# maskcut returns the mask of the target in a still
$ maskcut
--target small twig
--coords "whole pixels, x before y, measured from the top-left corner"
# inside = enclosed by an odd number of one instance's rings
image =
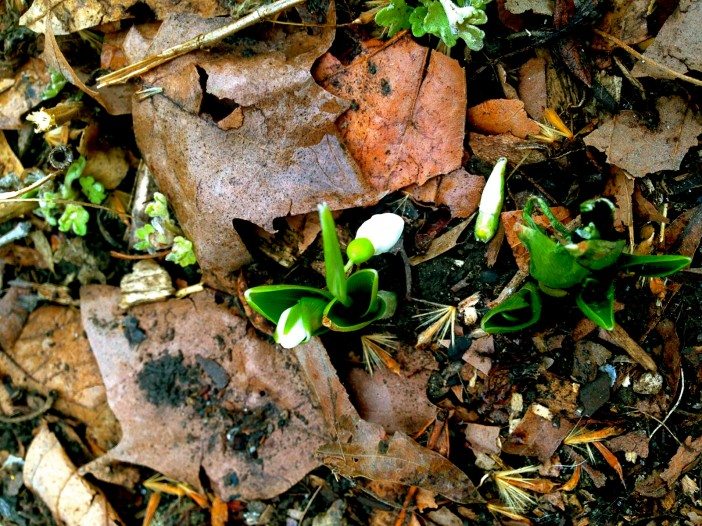
[[[110,251],[110,255],[116,259],[129,260],[135,260],[158,259],[167,256],[171,251],[170,249],[150,254],[127,254],[113,250]]]
[[[54,392],[50,392],[47,397],[42,406],[31,412],[26,414],[14,416],[8,416],[0,415],[0,423],[9,424],[15,424],[31,420],[41,415],[50,409],[57,397]]]
[[[649,58],[645,57],[630,46],[618,38],[611,35],[600,30],[593,28],[593,31],[600,36],[613,43],[617,46],[625,50],[643,63],[660,70],[671,76],[698,86],[702,86],[702,81],[680,73],[672,69]]]
[[[73,204],[80,205],[84,207],[92,208],[106,211],[116,215],[123,216],[131,218],[132,216],[123,212],[118,212],[111,208],[104,206],[88,202],[78,201],[67,199],[55,199],[51,201],[60,204]],[[34,202],[38,203],[47,201],[47,199],[37,198],[8,198],[6,199],[0,199],[0,204],[10,202],[14,202],[25,203]]]
[[[279,13],[297,5],[304,3],[304,0],[278,0],[270,4],[262,6],[245,16],[210,32],[204,33],[175,46],[169,48],[155,55],[149,56],[141,60],[98,78],[96,87],[97,89],[111,85],[123,83],[132,78],[147,72],[156,67],[178,57],[200,48],[214,44],[238,32],[259,22],[268,17]]]
[[[302,514],[298,521],[299,524],[302,524],[304,518],[316,497],[322,488],[322,487],[323,486],[319,485],[311,497],[302,513]]]
[[[50,180],[55,177],[58,172],[54,172],[47,175],[28,186],[16,191],[4,192],[0,192],[0,200],[4,201],[8,201],[19,197],[37,188]]]
[[[487,307],[491,308],[501,303],[515,292],[518,287],[529,277],[529,271],[520,269],[515,274],[508,284],[503,289],[495,300],[488,302]]]
[[[653,430],[649,436],[649,441],[661,427],[665,427],[670,431],[666,426],[666,422],[670,416],[674,413],[681,401],[684,393],[685,388],[685,384],[684,369],[681,368],[681,386],[679,395],[674,405],[662,420],[660,421],[658,426]],[[676,440],[678,439],[673,435]]]

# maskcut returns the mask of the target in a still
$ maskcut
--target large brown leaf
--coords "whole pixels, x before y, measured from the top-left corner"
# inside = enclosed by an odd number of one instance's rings
[[[205,475],[216,494],[225,500],[237,496],[247,499],[272,497],[286,490],[319,464],[312,456],[317,447],[331,439],[332,435],[327,433],[322,413],[311,396],[298,362],[292,354],[276,348],[247,329],[247,322],[222,304],[218,304],[212,291],[201,292],[183,300],[173,300],[133,307],[127,315],[118,308],[119,289],[105,286],[88,286],[81,290],[81,309],[84,324],[105,382],[109,402],[122,427],[123,439],[107,455],[113,459],[145,465],[175,479],[200,487],[200,477]]]
[[[372,41],[367,43],[365,51],[346,67],[330,54],[323,56],[313,74],[327,90],[354,103],[353,107],[339,119],[338,125],[345,143],[372,185],[377,189],[391,191],[413,183],[422,184],[431,177],[450,172],[460,167],[463,151],[466,98],[466,84],[464,71],[457,62],[443,54],[418,45],[411,37],[406,36],[387,43]]]
[[[209,283],[234,290],[229,274],[247,262],[249,257],[231,222],[238,217],[271,230],[273,218],[312,211],[325,200],[333,210],[376,202],[385,191],[375,191],[360,174],[355,163],[341,143],[334,123],[348,104],[319,87],[310,75],[311,64],[331,45],[334,33],[330,28],[311,36],[304,30],[285,30],[278,27],[265,32],[261,41],[245,39],[223,52],[204,52],[192,53],[156,70],[146,81],[164,88],[164,93],[133,105],[134,125],[137,142],[161,189],[168,197],[185,232],[194,243],[199,262]],[[152,52],[222,24],[222,20],[210,21],[179,15],[163,23],[152,45]]]
[[[677,170],[689,148],[697,144],[697,137],[702,131],[702,118],[680,97],[660,97],[657,103],[660,121],[655,128],[651,128],[632,110],[625,110],[608,120],[584,139],[586,144],[606,153],[608,162],[626,171],[634,177],[640,177],[663,170]]]

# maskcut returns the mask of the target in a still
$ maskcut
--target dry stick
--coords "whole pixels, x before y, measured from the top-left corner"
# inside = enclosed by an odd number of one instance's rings
[[[630,46],[618,38],[597,29],[593,29],[594,32],[619,47],[625,50],[632,55],[642,61],[643,63],[658,69],[676,78],[693,84],[698,86],[702,86],[702,81],[680,73],[672,69],[649,58],[645,57]]]
[[[0,201],[8,201],[19,197],[37,188],[47,182],[51,179],[55,177],[58,172],[54,172],[47,175],[28,186],[16,191],[4,192],[0,193]]]
[[[211,45],[261,21],[267,17],[274,15],[302,3],[306,0],[278,0],[271,4],[262,6],[249,14],[222,27],[206,33],[201,34],[187,41],[167,49],[155,55],[150,56],[98,78],[96,89],[125,82],[173,59],[205,46]]]
[[[31,420],[39,416],[49,410],[52,406],[57,397],[55,393],[50,392],[42,405],[32,412],[26,414],[11,416],[0,415],[0,423],[9,424],[15,424]]]

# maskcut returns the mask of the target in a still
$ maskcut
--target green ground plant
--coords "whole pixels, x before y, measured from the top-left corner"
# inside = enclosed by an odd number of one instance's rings
[[[530,254],[530,275],[537,283],[529,283],[506,300],[486,313],[480,325],[487,333],[502,333],[518,331],[537,323],[541,316],[542,306],[541,293],[556,297],[575,296],[576,304],[585,315],[600,327],[609,330],[614,329],[614,285],[617,275],[623,272],[629,272],[648,277],[665,277],[680,271],[691,263],[691,258],[680,255],[650,255],[642,256],[625,253],[626,241],[617,238],[613,225],[615,207],[611,201],[601,198],[583,202],[580,207],[582,225],[569,231],[553,214],[546,203],[541,197],[531,196],[523,209],[523,224],[518,226],[520,239]],[[536,223],[533,216],[536,206],[548,220],[554,232],[552,236]]]
[[[378,320],[393,316],[396,305],[395,293],[379,290],[379,275],[375,269],[365,268],[354,271],[354,267],[364,263],[374,256],[391,250],[400,238],[404,224],[403,218],[394,214],[381,214],[373,216],[360,227],[356,237],[347,247],[347,262],[344,263],[334,221],[331,212],[326,204],[321,204],[319,208],[327,286],[323,289],[305,286],[280,284],[259,286],[248,289],[245,293],[246,300],[253,309],[277,326],[274,335],[275,340],[285,348],[291,348],[308,341],[314,336],[329,330],[343,332],[357,331]]]

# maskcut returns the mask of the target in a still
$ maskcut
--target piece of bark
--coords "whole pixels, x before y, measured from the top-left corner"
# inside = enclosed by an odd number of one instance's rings
[[[523,456],[536,456],[540,461],[545,462],[552,456],[572,429],[573,425],[564,419],[552,420],[540,415],[540,411],[532,404],[521,421],[505,440],[502,445],[502,449],[505,453]]]

